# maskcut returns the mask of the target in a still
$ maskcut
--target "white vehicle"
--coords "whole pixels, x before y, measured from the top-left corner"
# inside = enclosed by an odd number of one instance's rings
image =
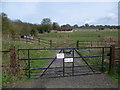
[[[31,36],[26,35],[22,35],[24,36],[21,36],[21,38],[26,39],[33,39],[33,36],[29,35]]]

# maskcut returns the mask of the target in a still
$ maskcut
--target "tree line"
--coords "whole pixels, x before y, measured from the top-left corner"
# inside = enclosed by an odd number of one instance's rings
[[[41,22],[41,24],[34,24],[23,22],[20,20],[10,20],[7,16],[7,14],[3,13],[0,14],[0,15],[2,18],[2,34],[6,35],[4,34],[11,35],[13,37],[23,35],[28,35],[37,36],[37,34],[42,33],[40,34],[47,32],[48,33],[52,30],[56,30],[61,28],[62,27],[64,26],[62,26],[60,27],[58,23],[57,22],[53,22],[53,24],[50,19],[51,18],[44,18]]]
[[[92,25],[86,24],[82,26],[79,26],[76,24],[72,26],[70,24],[62,25],[61,26],[56,22],[52,22],[50,18],[43,18],[40,24],[34,24],[23,22],[20,20],[10,20],[7,16],[7,14],[3,13],[0,14],[0,15],[2,18],[2,34],[4,35],[6,34],[12,36],[10,37],[14,37],[22,35],[28,35],[37,36],[40,32],[41,34],[43,33],[47,33],[45,32],[50,33],[52,29],[53,30],[58,30],[63,29],[67,29],[71,28],[69,29],[84,28],[107,28],[112,29],[116,29],[119,27],[115,26],[105,25],[106,26],[98,25]]]
[[[55,30],[67,28],[72,28],[69,24],[63,25],[60,26],[57,22],[51,22],[51,19],[49,18],[43,18],[40,24],[34,24],[23,22],[22,21],[18,19],[19,20],[10,20],[7,16],[7,14],[3,13],[0,14],[0,15],[2,18],[2,34],[6,35],[4,34],[11,35],[13,37],[23,35],[28,35],[37,36],[40,32],[41,34],[43,33],[47,33],[45,32],[49,33],[52,31],[50,30]]]

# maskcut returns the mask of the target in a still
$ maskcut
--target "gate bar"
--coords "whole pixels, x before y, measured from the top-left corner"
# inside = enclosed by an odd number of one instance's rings
[[[81,57],[89,67],[94,73],[94,70],[92,68],[86,61],[79,52],[75,49],[75,50],[78,54],[78,55],[82,56]]]
[[[84,75],[94,75],[91,73],[84,73],[80,74],[72,75],[67,76],[69,75],[64,76],[65,77],[77,76]],[[59,78],[64,77],[62,76],[55,76],[51,77],[50,76],[46,77],[42,77],[45,78]],[[97,75],[98,74],[103,74],[100,72],[96,72],[95,74]],[[33,77],[35,78],[30,78],[33,79],[39,79],[39,77]]]
[[[55,59],[53,58],[32,58],[30,59],[17,59],[20,60],[42,60],[45,59],[43,60],[48,59]],[[101,57],[103,56],[81,56],[84,58],[94,58]],[[82,58],[80,57],[73,57],[76,58]],[[68,58],[73,58],[71,57],[65,57]],[[108,55],[103,55],[106,56]]]
[[[51,63],[49,65],[43,72],[40,76],[40,77],[43,76],[43,75],[46,71],[52,64],[56,59],[58,57],[55,57]],[[61,53],[63,51],[61,50],[59,53]]]
[[[88,65],[90,66],[86,65],[76,66],[74,66],[74,68],[81,67],[87,67],[91,66],[92,67],[101,66],[103,64],[97,64],[95,65]],[[63,67],[51,67],[48,69],[56,69],[63,68]],[[34,70],[41,69],[47,69],[45,68],[31,68],[30,70]],[[17,69],[20,70],[28,70],[30,69]],[[66,68],[71,68],[71,66],[67,66],[69,67],[64,67]]]
[[[111,48],[111,46],[107,47],[84,47],[72,48],[46,48],[34,49],[28,49],[31,50],[56,50],[69,49],[79,49],[92,48]],[[20,50],[29,50],[27,49],[17,49]]]

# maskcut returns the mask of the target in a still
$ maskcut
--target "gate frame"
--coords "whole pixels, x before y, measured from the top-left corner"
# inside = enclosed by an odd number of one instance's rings
[[[30,56],[30,50],[61,50],[59,53],[62,51],[67,50],[73,50],[73,57],[72,72],[72,76],[76,76],[74,74],[74,67],[75,69],[74,62],[74,58],[82,58],[85,62],[84,58],[91,57],[91,58],[96,57],[102,57],[102,73],[104,70],[104,56],[108,56],[106,55],[104,55],[104,49],[106,48],[110,48],[110,57],[109,61],[110,59],[109,66],[109,70],[110,72],[113,68],[113,64],[114,66],[113,62],[115,61],[113,59],[114,55],[113,57],[114,47],[112,46],[108,46],[110,47],[83,47],[69,48],[48,48],[34,49],[18,49],[18,60],[28,60],[28,69],[21,69],[24,70],[28,70],[29,72],[28,76],[29,80],[31,77],[30,70],[34,70],[39,69],[46,69],[44,71],[40,76],[40,77],[44,75],[44,74],[47,70],[48,69],[52,69],[54,68],[50,68],[50,65],[56,60],[56,56],[55,58],[42,58],[32,59],[34,58],[31,59]],[[80,55],[80,57],[74,57],[74,51],[76,51],[76,49],[85,49],[86,48],[102,48],[102,56],[84,56]],[[40,59],[44,60],[42,59],[53,59],[51,63],[49,64],[47,68],[33,68],[31,69],[30,66],[30,60],[42,60]],[[28,52],[28,58],[26,59],[20,59],[19,56],[19,51],[21,50],[27,50]],[[65,67],[64,65],[65,61],[64,63],[64,57],[63,59],[63,67],[53,67],[56,68],[63,68],[63,77],[65,77],[64,72],[65,74],[64,69],[65,68],[71,68],[69,67]],[[90,68],[89,64],[88,65]],[[84,64],[83,67],[85,66]],[[66,58],[68,58],[67,56]],[[82,65],[81,66],[82,68]]]

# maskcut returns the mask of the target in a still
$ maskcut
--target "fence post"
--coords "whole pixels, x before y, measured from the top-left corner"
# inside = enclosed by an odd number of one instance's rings
[[[102,40],[101,42],[101,46],[104,46],[102,44]]]
[[[40,45],[40,38],[38,38],[38,45]]]
[[[107,46],[106,43],[107,44],[105,40],[105,47]]]
[[[92,46],[92,40],[91,42],[91,48]]]
[[[50,48],[52,48],[52,40],[50,40]]]
[[[98,48],[100,45],[100,41],[98,41]]]
[[[79,45],[79,39],[76,43],[76,46],[78,49]]]
[[[10,65],[12,74],[15,75],[16,71],[15,73],[16,69],[15,71],[16,65],[16,59],[15,46],[11,46],[10,49]]]
[[[109,65],[109,69],[110,73],[112,71],[114,71],[114,63],[115,51],[115,45],[111,45],[110,52],[110,58]]]
[[[97,43],[97,47],[100,47],[98,45],[98,41],[95,43]]]

